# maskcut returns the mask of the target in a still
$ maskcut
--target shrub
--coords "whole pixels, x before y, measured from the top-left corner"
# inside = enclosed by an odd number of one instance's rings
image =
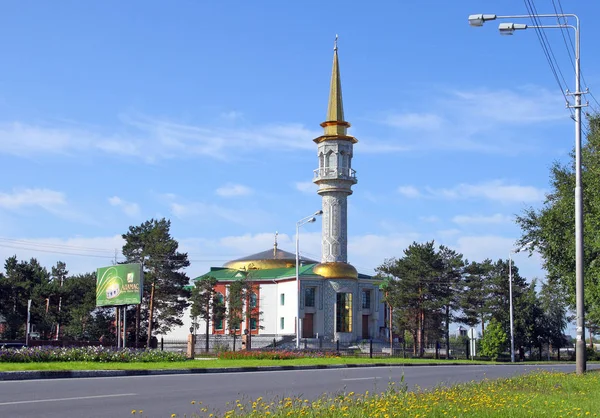
[[[181,353],[126,348],[118,350],[110,348],[96,347],[63,348],[49,347],[26,347],[18,349],[8,349],[0,346],[0,362],[24,363],[29,362],[56,362],[77,361],[100,362],[161,362],[186,361],[186,356]]]
[[[339,357],[339,353],[335,352],[301,351],[271,350],[267,351],[257,350],[251,351],[227,351],[218,353],[218,358],[225,360],[251,359],[256,360],[286,360],[302,358],[328,358]]]

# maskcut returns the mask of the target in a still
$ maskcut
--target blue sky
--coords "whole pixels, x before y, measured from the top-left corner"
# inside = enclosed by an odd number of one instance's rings
[[[566,161],[574,142],[574,126],[533,29],[507,37],[498,34],[496,21],[475,29],[466,23],[470,13],[527,14],[523,0],[481,1],[233,1],[81,1],[27,3],[3,1],[0,28],[0,166],[0,257],[39,258],[47,267],[63,259],[73,273],[91,271],[110,262],[122,245],[120,234],[150,218],[166,217],[172,220],[172,233],[193,261],[188,273],[192,278],[228,260],[270,248],[277,230],[280,249],[294,251],[295,222],[320,208],[320,199],[311,180],[318,162],[313,138],[319,136],[326,112],[334,36],[339,33],[339,51],[346,119],[353,124],[350,133],[358,138],[353,161],[359,181],[349,199],[349,259],[361,272],[370,273],[388,257],[398,257],[411,242],[434,240],[458,250],[471,260],[506,258],[520,232],[513,218],[527,206],[539,207],[548,188],[549,168],[553,161]],[[600,61],[594,47],[600,28],[591,22],[600,12],[598,2],[560,1],[564,11],[578,14],[582,22],[582,68],[587,87],[600,98]],[[545,31],[570,90],[574,89],[574,74],[560,30]],[[320,258],[320,223],[303,226],[301,238],[302,254]],[[538,258],[519,254],[514,261],[526,278],[543,277]],[[552,0],[536,0],[537,12],[554,13]]]

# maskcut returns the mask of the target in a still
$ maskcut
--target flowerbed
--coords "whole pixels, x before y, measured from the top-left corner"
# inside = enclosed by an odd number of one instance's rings
[[[22,363],[37,362],[62,362],[77,361],[100,362],[164,362],[185,361],[186,357],[183,353],[166,352],[155,350],[139,350],[127,348],[117,350],[112,348],[98,347],[61,348],[49,347],[35,347],[15,349],[8,349],[0,346],[0,362]]]
[[[272,351],[228,351],[219,353],[217,358],[224,360],[241,360],[245,359],[260,360],[290,360],[302,358],[334,358],[339,357],[339,353],[335,352],[299,351],[270,350]]]

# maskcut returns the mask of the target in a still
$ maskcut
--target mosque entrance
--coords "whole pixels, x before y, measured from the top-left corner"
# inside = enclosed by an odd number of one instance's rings
[[[369,331],[369,315],[363,315],[362,318],[362,339],[368,339],[370,338]]]
[[[304,320],[303,318],[302,338],[313,338],[314,334],[313,329],[313,313],[305,313]]]

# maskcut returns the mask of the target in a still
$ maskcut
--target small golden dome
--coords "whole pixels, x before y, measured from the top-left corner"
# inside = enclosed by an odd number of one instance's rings
[[[237,270],[244,270],[286,268],[295,267],[296,257],[294,253],[281,250],[276,247],[274,249],[265,251],[227,262],[224,267]],[[299,260],[301,265],[317,263],[318,262],[301,256]]]
[[[358,274],[357,270],[353,266],[348,263],[342,262],[329,262],[327,263],[320,263],[313,267],[313,272],[316,274],[328,279],[338,278],[341,279],[358,279]]]

